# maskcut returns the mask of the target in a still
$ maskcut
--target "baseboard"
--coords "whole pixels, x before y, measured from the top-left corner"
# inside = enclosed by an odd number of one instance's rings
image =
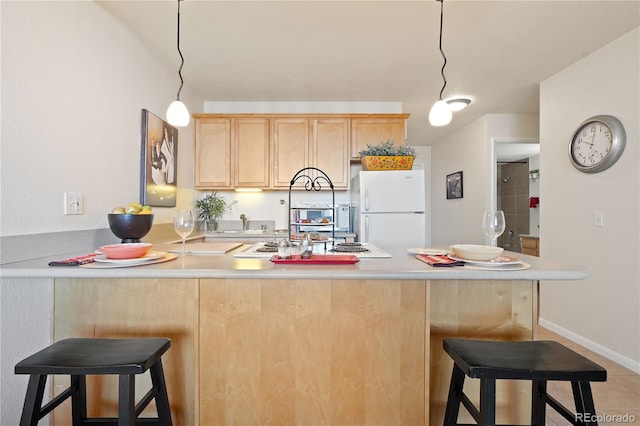
[[[541,326],[584,347],[640,375],[640,362],[634,360],[622,355],[584,337],[540,317],[537,323]]]

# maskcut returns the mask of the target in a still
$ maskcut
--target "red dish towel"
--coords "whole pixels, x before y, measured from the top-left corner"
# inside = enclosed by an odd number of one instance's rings
[[[539,203],[540,202],[539,197],[530,197],[530,208],[537,208],[537,206]]]
[[[464,266],[465,262],[461,261],[457,261],[452,259],[445,255],[429,255],[421,254],[416,256],[417,259],[430,265],[436,267],[443,267]]]

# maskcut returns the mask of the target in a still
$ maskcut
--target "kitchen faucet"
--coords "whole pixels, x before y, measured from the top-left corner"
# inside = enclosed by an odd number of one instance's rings
[[[247,230],[248,228],[248,221],[246,216],[243,212],[240,216],[240,218],[242,221],[242,230]]]

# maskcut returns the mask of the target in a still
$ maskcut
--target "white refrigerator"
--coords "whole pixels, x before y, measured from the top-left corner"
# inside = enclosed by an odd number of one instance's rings
[[[354,227],[359,241],[387,247],[419,248],[425,245],[426,216],[425,211],[425,181],[424,170],[410,170],[408,171],[362,171],[353,179],[351,187],[351,196],[354,207]]]

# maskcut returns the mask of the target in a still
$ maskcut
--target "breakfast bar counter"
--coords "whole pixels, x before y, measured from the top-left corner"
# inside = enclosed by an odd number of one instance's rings
[[[105,268],[46,266],[51,259],[44,258],[2,265],[2,278],[42,278],[54,284],[53,341],[68,337],[123,337],[166,336],[172,340],[172,349],[166,354],[165,369],[174,424],[190,426],[285,424],[414,425],[442,424],[452,363],[441,348],[443,337],[470,337],[504,340],[530,340],[536,338],[539,280],[557,280],[559,285],[575,285],[577,290],[588,271],[552,260],[509,252],[531,266],[527,269],[514,271],[429,266],[404,249],[385,248],[393,257],[364,259],[352,265],[276,265],[267,259],[233,257],[247,247],[240,247],[224,255],[180,256],[171,261],[135,267]],[[528,421],[530,385],[509,383],[508,387],[499,387],[498,420],[517,424]],[[90,389],[89,401],[100,401],[97,415],[112,416],[118,401],[111,383],[98,383]],[[53,425],[69,424],[64,410],[56,410]],[[56,376],[55,392],[65,387]]]
[[[248,248],[251,244],[245,244],[224,255],[178,256],[175,260],[138,267],[101,268],[67,267],[48,267],[49,261],[85,255],[88,253],[70,253],[49,258],[41,258],[2,265],[0,272],[2,277],[39,278],[242,278],[269,279],[302,279],[317,278],[320,273],[324,279],[345,279],[350,280],[373,279],[397,279],[492,280],[580,280],[588,277],[588,272],[582,267],[567,265],[562,262],[516,253],[504,252],[517,257],[532,267],[524,270],[482,270],[466,267],[458,268],[432,267],[418,260],[404,248],[384,248],[393,256],[389,258],[374,258],[362,259],[354,265],[285,265],[275,265],[266,258],[262,259],[237,258],[233,255]],[[153,250],[164,250],[169,246],[157,244]]]

